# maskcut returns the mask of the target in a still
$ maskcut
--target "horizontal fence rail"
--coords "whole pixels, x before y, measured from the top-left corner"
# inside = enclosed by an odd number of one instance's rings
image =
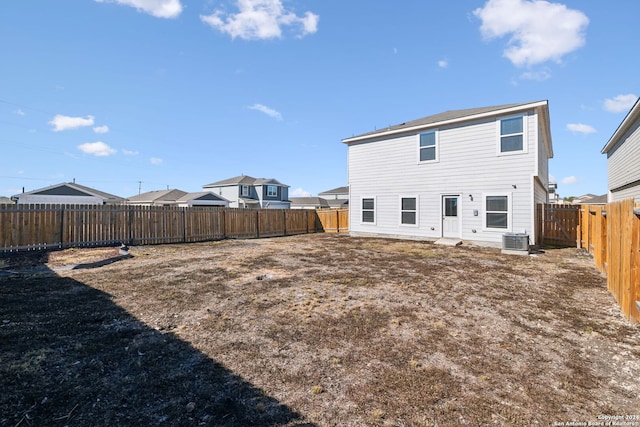
[[[194,242],[232,238],[249,238],[270,237],[321,232],[348,232],[348,214],[346,210],[328,211],[273,209],[241,209],[206,207],[133,206],[129,205],[42,205],[8,204],[0,206],[0,252],[9,252],[91,246],[105,246],[122,244],[135,245]]]

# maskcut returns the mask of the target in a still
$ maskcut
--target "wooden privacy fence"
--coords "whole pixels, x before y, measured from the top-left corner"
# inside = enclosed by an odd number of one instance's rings
[[[346,225],[349,221],[343,218],[334,224],[331,214],[312,210],[242,209],[198,207],[184,208],[172,207],[116,205],[12,205],[0,205],[0,252],[6,252],[89,246],[103,246],[124,243],[131,245],[207,241],[228,238],[256,238],[320,232],[349,231],[340,224]],[[346,215],[341,212],[333,215]]]
[[[338,233],[348,232],[349,226],[348,220],[349,218],[349,213],[348,209],[343,208],[339,209],[325,209],[317,210],[316,213],[321,224],[324,232],[331,233]]]
[[[610,203],[606,205],[581,205],[578,246],[585,249],[593,255],[595,263],[598,269],[606,274],[608,290],[612,293],[625,315],[631,320],[640,323],[640,204],[634,204],[633,198],[623,201]]]
[[[536,213],[537,223],[537,245],[559,247],[576,246],[579,218],[579,205],[538,204]]]

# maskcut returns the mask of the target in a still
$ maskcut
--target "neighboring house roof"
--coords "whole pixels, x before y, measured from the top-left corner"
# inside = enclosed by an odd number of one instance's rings
[[[327,202],[331,208],[337,208],[348,207],[349,201],[348,199],[328,199]]]
[[[181,197],[175,200],[180,203],[185,203],[191,201],[197,200],[202,201],[217,201],[228,202],[227,199],[219,195],[217,195],[211,192],[196,192],[192,193],[188,193]]]
[[[161,190],[151,191],[134,196],[128,198],[128,203],[135,204],[154,204],[159,205],[166,204],[187,203],[194,200],[207,201],[215,201],[228,202],[228,200],[223,197],[207,191],[190,193],[177,189],[171,190]]]
[[[640,99],[638,99],[625,118],[618,127],[614,133],[606,144],[601,151],[602,154],[606,154],[617,146],[618,143],[624,140],[624,138],[631,128],[636,122],[640,120]]]
[[[0,197],[0,204],[11,204],[14,202],[10,199],[12,198],[4,197]]]
[[[103,199],[104,202],[123,202],[125,199],[121,197],[75,183],[71,182],[72,183],[62,183],[39,189],[14,195],[11,199],[18,199],[24,195],[36,195],[59,196],[91,196]]]
[[[453,110],[402,123],[348,138],[343,139],[342,142],[348,144],[363,141],[369,139],[390,136],[406,132],[417,131],[426,128],[436,127],[494,116],[512,113],[532,108],[539,108],[541,113],[545,116],[541,121],[544,125],[544,138],[549,154],[549,158],[553,157],[550,129],[548,127],[549,122],[548,103],[545,99],[545,101],[538,101],[468,109]]]
[[[274,179],[258,178],[254,178],[250,176],[243,175],[231,178],[204,185],[203,188],[223,186],[248,185],[276,185],[284,187],[290,187],[287,185],[283,184],[278,181]]]
[[[328,201],[323,198],[319,197],[290,197],[289,199],[291,203],[292,207],[303,206],[326,207],[330,207]]]
[[[573,199],[573,204],[606,204],[608,201],[608,195],[596,195],[589,193]]]
[[[347,186],[342,186],[344,187],[340,187],[329,190],[319,193],[319,195],[338,195],[349,194],[349,187]]]
[[[135,196],[132,196],[127,199],[129,203],[156,203],[160,204],[168,202],[174,202],[183,196],[187,194],[187,192],[176,189],[171,190],[158,190],[146,192]]]

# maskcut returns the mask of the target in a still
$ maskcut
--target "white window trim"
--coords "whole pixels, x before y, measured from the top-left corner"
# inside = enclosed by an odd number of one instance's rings
[[[528,153],[528,114],[519,114],[507,116],[503,116],[496,119],[496,125],[497,143],[496,150],[498,156],[503,156],[516,155],[521,154]],[[522,133],[523,137],[523,146],[522,150],[515,151],[501,152],[501,137],[503,136],[501,133],[501,121],[507,119],[511,119],[521,117],[523,124],[523,129]],[[512,135],[517,135],[515,134],[508,134],[505,136]]]
[[[249,185],[241,185],[241,197],[249,197],[250,195],[250,190]],[[245,191],[246,188],[246,193]]]
[[[436,163],[439,162],[439,151],[440,153],[439,147],[440,143],[439,142],[439,129],[431,129],[421,132],[416,135],[417,155],[417,163],[420,164]],[[435,158],[432,160],[420,160],[421,147],[420,144],[420,135],[429,133],[434,133],[435,145]]]
[[[513,223],[513,204],[512,200],[513,198],[511,192],[494,192],[490,193],[482,193],[482,231],[495,231],[504,233],[512,231]],[[490,196],[507,196],[507,228],[499,228],[487,227],[487,219],[486,198]]]
[[[277,186],[273,185],[267,185],[267,197],[277,197],[278,193],[278,191]],[[272,186],[274,190],[275,188],[275,194],[271,194],[270,191],[270,190]]]
[[[399,214],[398,223],[400,227],[408,227],[415,228],[419,227],[419,213],[420,201],[418,195],[412,194],[414,195],[400,195],[398,199]],[[415,212],[416,216],[416,224],[408,224],[402,223],[402,198],[414,198],[416,201],[416,208]]]
[[[359,209],[359,220],[361,225],[366,225],[375,226],[377,223],[378,214],[377,216],[378,207],[377,198],[376,196],[361,196],[360,200]],[[374,209],[373,207],[374,217],[374,221],[372,222],[364,222],[362,216],[363,210],[362,208],[364,199],[373,199],[374,203]]]

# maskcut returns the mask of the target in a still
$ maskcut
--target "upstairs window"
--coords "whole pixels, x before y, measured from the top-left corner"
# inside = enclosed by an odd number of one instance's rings
[[[362,198],[362,223],[375,223],[375,198]]]
[[[419,134],[419,158],[420,162],[437,161],[437,151],[436,132],[434,131]]]
[[[250,194],[250,190],[248,185],[242,185],[241,188],[241,196],[244,197],[248,197]]]
[[[500,153],[519,152],[524,151],[524,121],[523,116],[501,119],[500,122]]]
[[[272,185],[268,185],[267,188],[267,196],[270,197],[277,197],[277,186]]]

